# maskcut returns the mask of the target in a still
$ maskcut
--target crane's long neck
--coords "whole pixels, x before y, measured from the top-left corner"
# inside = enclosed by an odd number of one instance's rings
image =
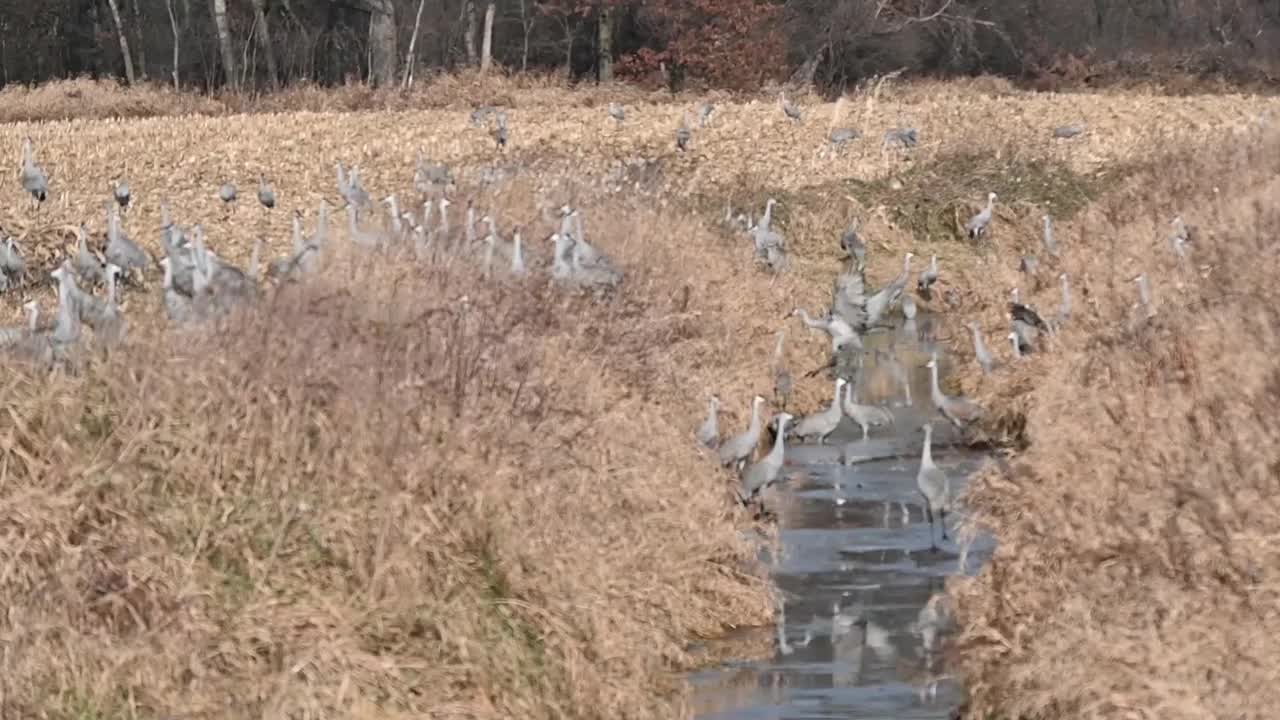
[[[251,256],[248,275],[251,280],[257,281],[259,276],[260,271],[261,239],[256,237]]]
[[[922,466],[931,467],[934,465],[932,458],[931,446],[932,434],[932,426],[926,425],[921,462]]]
[[[524,263],[522,243],[522,238],[520,232],[516,231],[513,236],[512,270],[516,272],[520,272],[524,270]]]
[[[779,332],[776,344],[773,358],[775,367],[781,362],[783,355],[783,347],[786,334],[785,330]]]
[[[828,325],[820,320],[812,318],[807,311],[808,310],[800,309],[798,311],[799,316],[808,327],[816,329],[825,329]]]
[[[580,213],[574,213],[574,230],[576,239],[580,241],[585,241],[585,236]]]
[[[845,383],[837,382],[834,387],[833,399],[830,408],[834,410],[839,407],[841,392],[843,388],[847,386]]]
[[[979,329],[976,326],[971,328],[971,330],[973,337],[973,342],[976,355],[982,355],[986,354],[985,344]]]
[[[932,399],[935,404],[941,404],[944,397],[940,389],[938,375],[938,369],[936,360],[930,369],[931,373],[931,393]]]
[[[323,244],[327,237],[328,217],[328,204],[322,200],[319,208],[316,228],[313,238],[314,243],[318,246]]]
[[[1063,307],[1066,309],[1070,309],[1071,299],[1068,281],[1067,277],[1063,277],[1061,282],[1062,284],[1062,297]]]
[[[57,321],[54,332],[54,337],[62,342],[69,342],[78,337],[80,329],[78,313],[74,311],[72,300],[72,288],[69,275],[64,271],[60,278],[58,295],[59,304]]]
[[[167,262],[163,264],[164,273],[162,281],[162,287],[164,290],[168,290],[172,288],[172,279],[173,275],[172,270],[172,258],[166,258]]]
[[[753,437],[759,436],[760,428],[759,403],[753,402],[752,408],[752,412],[748,428],[748,434]]]
[[[292,221],[292,241],[295,254],[302,251],[304,244],[301,219],[295,214]],[[254,248],[257,249],[257,243]]]
[[[1016,332],[1010,334],[1010,338],[1013,351],[1015,358],[1020,359],[1023,357],[1019,338]]]
[[[787,418],[779,418],[776,437],[775,436],[774,446],[770,454],[780,457],[785,453],[785,427],[787,422]]]
[[[116,277],[120,270],[114,266],[108,270],[107,301],[109,305],[114,305],[116,302],[116,294],[117,290]]]
[[[32,304],[28,310],[28,328],[33,334],[37,329],[39,313],[39,305]]]
[[[987,204],[985,209],[988,214],[992,212],[995,198],[989,194],[988,197]]]
[[[571,214],[567,214],[562,217],[560,231],[560,236],[567,236],[572,234],[572,218]]]

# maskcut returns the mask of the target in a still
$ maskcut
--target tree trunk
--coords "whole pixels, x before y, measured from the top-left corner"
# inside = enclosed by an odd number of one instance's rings
[[[260,46],[263,51],[272,89],[278,90],[280,86],[278,68],[271,37],[265,5],[265,0],[253,0],[253,4],[258,28],[258,37]]]
[[[604,83],[612,80],[612,13],[608,4],[601,4],[598,15],[598,55],[597,59],[598,73],[598,81]]]
[[[228,22],[226,0],[212,0],[212,6],[222,62],[225,84],[233,89],[238,89],[238,75],[236,71],[235,55]]]
[[[174,8],[174,0],[166,0],[166,7],[170,21],[173,38],[172,77],[175,91],[180,90],[180,33]]]
[[[364,0],[371,14],[369,29],[370,53],[370,73],[373,84],[377,86],[391,88],[395,87],[397,63],[396,42],[397,38],[393,0]]]
[[[494,18],[496,7],[494,2],[489,2],[487,6],[484,18],[484,24],[482,46],[481,73],[486,73],[489,69],[491,64],[492,46],[492,35]]]
[[[527,0],[521,0],[521,18],[523,33],[523,44],[521,62],[521,72],[527,72],[528,59],[529,55],[530,39],[532,33],[535,17],[529,14],[527,4]]]
[[[137,68],[140,78],[145,81],[148,77],[146,55],[145,29],[146,25],[143,19],[141,9],[141,0],[133,0],[132,6],[134,15],[138,57],[138,64]]]
[[[477,33],[477,21],[474,0],[465,0],[465,31],[464,40],[467,57],[468,65],[474,67],[477,63],[476,35]]]
[[[117,33],[122,55],[124,60],[126,76],[128,82],[131,86],[135,84],[136,80],[133,62],[130,51],[126,29],[122,22],[117,0],[108,0],[108,5],[117,29]]]
[[[405,90],[409,88],[413,78],[413,74],[416,64],[416,45],[420,31],[421,22],[426,2],[426,0],[420,0],[417,11],[414,26],[406,56],[405,66],[402,79],[402,89]]]

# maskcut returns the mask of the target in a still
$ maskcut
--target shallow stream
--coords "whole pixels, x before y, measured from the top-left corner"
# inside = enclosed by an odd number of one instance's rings
[[[696,714],[707,720],[866,718],[949,718],[962,701],[962,691],[937,653],[925,650],[933,625],[922,611],[950,574],[976,572],[994,547],[989,537],[980,536],[962,551],[952,533],[962,509],[947,518],[948,541],[935,534],[937,549],[931,549],[930,530],[916,482],[923,440],[922,424],[931,420],[934,427],[934,462],[950,476],[953,496],[962,493],[967,477],[983,463],[983,455],[954,446],[956,433],[931,407],[927,363],[934,343],[910,326],[866,338],[868,347],[890,351],[866,367],[857,386],[857,401],[889,405],[895,414],[895,426],[872,430],[868,440],[846,419],[826,445],[788,447],[784,471],[788,479],[771,492],[769,508],[776,513],[780,536],[776,557],[765,557],[784,608],[779,628],[759,630],[774,635],[774,657],[763,661],[734,662],[693,675]],[[894,382],[890,357],[907,371]],[[904,378],[913,402],[907,405]]]

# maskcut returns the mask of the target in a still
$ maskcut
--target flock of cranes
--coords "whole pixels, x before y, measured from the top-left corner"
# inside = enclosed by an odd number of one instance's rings
[[[112,182],[113,205],[108,208],[106,242],[101,258],[89,248],[87,228],[78,228],[76,250],[50,274],[58,288],[54,326],[42,327],[38,304],[27,303],[28,322],[21,327],[0,329],[0,348],[50,366],[66,359],[86,323],[106,348],[121,341],[127,332],[117,299],[118,287],[150,269],[153,260],[121,228],[120,216],[133,199],[126,179]],[[370,249],[404,246],[422,260],[447,254],[477,258],[491,276],[501,255],[510,276],[525,276],[531,268],[519,225],[504,240],[491,214],[477,218],[475,205],[469,201],[460,229],[451,223],[447,192],[454,184],[448,165],[429,162],[419,153],[413,173],[413,187],[424,197],[419,215],[401,207],[394,193],[383,198],[383,223],[369,227],[360,217],[375,206],[360,180],[359,167],[336,164],[336,190],[347,212],[346,235],[352,246]],[[163,306],[171,323],[188,325],[222,317],[241,304],[254,301],[259,291],[261,242],[256,243],[249,269],[241,269],[208,248],[201,225],[188,228],[175,223],[163,202],[160,234]],[[780,478],[787,438],[823,442],[846,416],[859,427],[865,440],[872,429],[893,425],[893,414],[887,408],[855,402],[852,386],[838,378],[830,405],[802,418],[781,410],[770,424],[776,434],[771,451],[751,463],[765,426],[760,414],[764,397],[754,396],[747,430],[720,442],[717,421],[719,398],[711,397],[708,417],[697,433],[700,443],[717,449],[721,464],[741,471],[741,498],[746,502]],[[885,326],[890,312],[898,307],[907,320],[914,320],[918,308],[907,290],[913,253],[906,253],[901,273],[878,291],[849,302],[852,271],[836,277],[831,312],[818,319],[799,307],[790,314],[830,337],[833,359],[843,353],[866,354],[861,337],[869,330]],[[560,228],[546,238],[552,249],[546,272],[559,283],[605,291],[617,288],[624,276],[610,258],[586,239],[579,209],[560,207]],[[1071,315],[1069,277],[1061,273],[1062,302],[1052,324],[1019,298],[1017,287],[1011,290],[1009,340],[1015,359],[1036,351]],[[295,280],[313,270],[327,247],[329,204],[321,200],[312,234],[303,231],[300,211],[294,210],[291,254],[267,263],[267,279]],[[769,198],[758,221],[727,208],[723,222],[751,238],[757,260],[775,274],[788,267],[786,238],[772,222],[776,200]],[[970,400],[940,391],[936,356],[930,363],[932,404],[943,417],[963,431],[982,418],[982,408]],[[930,519],[935,509],[943,517],[948,504],[945,476],[931,464],[927,431],[919,476]],[[49,177],[35,161],[33,143],[23,140],[20,182],[37,210],[49,193]],[[30,274],[13,238],[0,245],[0,291],[19,284]],[[855,219],[838,238],[861,287],[867,251]],[[508,145],[510,129],[505,111],[484,105],[470,115],[474,125],[494,124],[490,131],[499,150]],[[985,206],[962,226],[972,240],[984,238],[991,224],[997,193],[990,192]],[[784,408],[795,381],[781,363],[782,334],[774,360],[774,394]],[[975,356],[985,374],[999,366],[976,324],[970,324]],[[936,254],[916,278],[915,291],[927,299],[941,276]],[[1170,245],[1181,259],[1192,244],[1192,229],[1176,217]],[[893,128],[885,134],[886,145],[915,146],[919,135],[913,128]],[[264,175],[258,175],[257,200],[267,212],[277,207],[277,195]],[[675,135],[677,149],[687,149],[694,124],[685,111]],[[1059,256],[1049,216],[1044,217],[1043,247],[1049,257]],[[780,94],[778,103],[789,122],[803,122],[801,110]],[[239,197],[234,183],[220,185],[217,195],[230,210]],[[1146,276],[1135,277],[1146,318],[1152,314]],[[856,129],[836,128],[830,134],[832,144],[842,144],[860,136]],[[706,101],[697,109],[698,125],[705,128],[716,108]],[[607,113],[618,125],[626,122],[626,109],[610,102]],[[1040,261],[1033,255],[1021,258],[1022,270],[1033,274]],[[1073,137],[1078,131],[1058,128],[1054,137]],[[105,298],[92,293],[96,287],[105,287]],[[476,225],[488,230],[481,238]]]
[[[164,255],[156,261],[126,234],[120,218],[134,200],[127,180],[115,179],[107,211],[106,240],[101,256],[90,247],[90,234],[83,223],[77,228],[75,249],[49,274],[56,284],[58,304],[52,325],[42,324],[38,302],[26,302],[27,322],[18,327],[0,328],[0,352],[50,368],[69,366],[75,359],[84,324],[92,330],[96,344],[108,351],[126,338],[128,325],[119,305],[118,290],[157,265],[162,269],[162,306],[169,321],[176,326],[199,326],[225,317],[237,307],[256,301],[263,280],[296,282],[319,266],[329,245],[329,202],[321,199],[312,233],[304,233],[301,211],[292,212],[292,248],[286,257],[267,261],[265,271],[260,267],[262,242],[256,240],[247,270],[219,256],[207,243],[202,225],[185,227],[175,222],[167,202],[160,201],[161,223],[158,241]],[[600,293],[615,290],[625,278],[610,256],[587,240],[580,210],[562,205],[558,230],[546,238],[552,252],[545,261],[524,247],[521,226],[514,227],[509,239],[503,238],[491,213],[478,218],[474,202],[468,202],[462,223],[451,222],[451,199],[442,191],[453,184],[447,165],[430,163],[419,153],[413,175],[413,186],[424,195],[420,215],[401,208],[394,193],[383,198],[382,223],[367,224],[365,214],[377,214],[372,199],[360,183],[359,168],[336,165],[337,190],[347,213],[346,241],[365,251],[407,251],[423,262],[454,256],[477,259],[488,277],[500,271],[516,279],[542,268],[558,284]],[[0,292],[19,287],[33,279],[16,241],[10,236],[0,246]],[[49,193],[49,177],[36,162],[30,138],[24,141],[20,183],[37,210]],[[277,195],[263,174],[258,177],[257,199],[266,212],[277,207]],[[230,212],[237,199],[236,185],[226,181],[216,192]],[[550,208],[544,208],[544,217],[554,221]],[[94,294],[94,288],[104,288],[105,295]]]
[[[861,430],[864,442],[873,429],[894,425],[894,414],[886,407],[855,402],[852,383],[837,377],[830,405],[798,418],[785,410],[794,380],[781,363],[784,329],[779,335],[772,362],[775,401],[781,409],[768,423],[760,415],[766,400],[761,394],[753,397],[747,430],[720,441],[718,429],[719,398],[713,395],[708,402],[708,414],[695,435],[701,445],[716,450],[720,464],[740,472],[739,499],[746,504],[781,478],[788,439],[823,443],[847,417]],[[878,291],[861,297],[860,314],[839,311],[842,277],[837,278],[831,312],[817,318],[801,307],[789,313],[809,328],[825,333],[830,339],[833,359],[823,369],[835,367],[837,355],[851,352],[863,356],[881,352],[864,349],[863,337],[868,330],[892,325],[886,322],[889,312],[898,307],[907,322],[913,322],[918,310],[912,297],[904,293],[911,270],[912,253],[907,252],[901,273]],[[1072,302],[1068,273],[1059,274],[1061,301],[1050,321],[1021,299],[1018,287],[1011,288],[1007,307],[1009,348],[1015,361],[1045,349],[1048,342],[1071,318]],[[932,461],[932,426],[926,423],[917,482],[931,528],[936,514],[946,540],[945,517],[951,505],[950,481]],[[936,351],[926,365],[930,374],[930,402],[937,413],[962,432],[982,420],[984,408],[969,398],[947,394],[940,388],[938,359]],[[744,227],[759,256],[768,264],[771,249],[784,258],[785,239],[770,221],[776,202],[770,198],[758,223],[726,207],[723,223],[741,232]],[[865,268],[866,245],[858,235],[856,219],[838,238],[848,263],[860,272]],[[975,359],[984,375],[995,372],[1001,365],[984,340],[978,323],[966,322],[972,338]],[[965,235],[976,241],[989,233],[997,193],[990,192],[985,206],[962,226]],[[1179,217],[1173,220],[1169,245],[1181,261],[1194,241],[1194,230]],[[928,299],[941,276],[936,253],[916,278],[915,291]],[[1139,292],[1134,323],[1150,319],[1155,313],[1151,303],[1149,282],[1145,273],[1133,278]],[[1049,215],[1042,216],[1042,253],[1056,263],[1061,254]],[[752,461],[766,427],[773,426],[775,435],[771,449],[759,459]],[[1034,253],[1022,257],[1018,266],[1029,276],[1034,276],[1041,262]],[[902,376],[910,406],[909,385]]]

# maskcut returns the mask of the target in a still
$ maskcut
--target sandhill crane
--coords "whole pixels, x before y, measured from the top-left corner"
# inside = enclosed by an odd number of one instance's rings
[[[616,102],[610,102],[608,105],[608,114],[620,125],[625,119],[625,110],[622,105]]]
[[[869,298],[864,305],[867,316],[866,322],[868,326],[879,324],[890,307],[899,300],[906,285],[910,270],[910,261],[914,257],[914,253],[909,252],[904,255],[904,264],[902,272],[892,281]]]
[[[0,280],[3,280],[4,288],[10,287],[17,283],[26,274],[27,265],[13,237],[8,236],[0,247]]]
[[[790,314],[794,317],[798,317],[808,328],[825,331],[830,337],[834,348],[836,344],[842,341],[846,342],[851,338],[857,338],[855,331],[847,322],[837,315],[830,313],[821,318],[812,318],[804,308],[794,308]],[[861,346],[860,338],[855,346]]]
[[[800,110],[786,98],[784,93],[780,93],[779,98],[779,104],[786,117],[797,124],[802,121],[802,115]]]
[[[918,275],[917,290],[927,297],[933,283],[937,281],[939,274],[936,254],[932,254],[930,260],[930,265]]]
[[[983,210],[973,216],[966,222],[965,227],[966,233],[970,239],[978,239],[985,233],[992,219],[994,204],[998,197],[995,192],[989,192],[987,198],[987,203]]]
[[[983,409],[979,405],[964,397],[947,395],[941,391],[938,378],[938,367],[937,354],[935,351],[926,366],[931,370],[931,400],[940,413],[957,428],[962,430],[980,419],[983,414]]]
[[[505,149],[509,139],[509,132],[507,124],[507,117],[505,111],[498,111],[496,115],[496,125],[492,132],[494,138],[498,149]]]
[[[163,301],[166,314],[169,320],[177,324],[186,324],[192,321],[195,316],[190,296],[181,292],[173,286],[173,275],[172,270],[173,258],[167,256],[160,261],[164,274],[162,285],[163,289]]]
[[[841,393],[847,381],[843,378],[836,378],[835,383],[835,389],[831,403],[827,408],[807,416],[797,421],[793,429],[793,433],[802,440],[815,438],[819,444],[823,444],[826,438],[836,429],[843,414],[843,410],[841,406]]]
[[[783,350],[786,333],[786,327],[779,331],[771,365],[773,370],[775,402],[785,410],[793,389],[793,379],[791,374],[785,366]]]
[[[740,498],[744,504],[763,490],[776,482],[783,466],[785,457],[785,447],[786,425],[793,417],[787,413],[782,411],[775,418],[777,430],[772,450],[759,460],[747,467],[742,476],[742,485]]]
[[[718,459],[722,466],[734,466],[739,469],[752,454],[759,442],[762,429],[759,411],[765,401],[763,397],[756,395],[752,401],[750,421],[745,432],[731,437],[722,443],[718,450]]]
[[[1074,124],[1055,127],[1053,131],[1054,138],[1059,139],[1071,139],[1085,132],[1086,128],[1085,124]]]
[[[710,121],[711,117],[716,111],[716,107],[714,103],[708,101],[700,103],[698,111],[699,126],[705,128]]]
[[[521,229],[518,225],[513,231],[512,242],[512,250],[510,271],[512,275],[519,276],[524,276],[527,272],[524,257]]]
[[[1042,236],[1042,242],[1045,252],[1054,257],[1058,257],[1058,249],[1053,230],[1052,221],[1048,213],[1042,216],[1043,225]]]
[[[268,210],[275,208],[276,198],[274,190],[271,185],[266,182],[265,175],[260,174],[257,192],[257,197],[261,205]]]
[[[682,152],[686,151],[692,135],[689,125],[687,114],[682,114],[680,122],[675,132],[675,140],[677,149]]]
[[[1171,222],[1172,231],[1169,237],[1169,242],[1171,247],[1180,260],[1186,259],[1189,247],[1192,243],[1191,230],[1184,222],[1180,216],[1176,216]]]
[[[925,502],[926,516],[930,526],[930,541],[931,549],[938,549],[934,537],[934,514],[937,513],[939,517],[938,523],[941,527],[943,540],[947,539],[945,520],[950,501],[950,484],[948,476],[933,463],[931,450],[932,434],[932,426],[927,423],[921,427],[925,435],[922,451],[921,461],[917,476],[917,486]]]
[[[149,262],[149,256],[120,230],[118,207],[112,207],[109,213],[108,224],[108,242],[104,253],[108,263],[118,266],[126,276],[134,269],[145,270]]]
[[[865,442],[869,437],[869,428],[894,424],[893,415],[888,410],[874,405],[866,405],[857,403],[853,401],[852,385],[846,385],[841,402],[841,408],[844,414],[862,429],[862,438]]]
[[[915,148],[918,143],[918,131],[914,128],[891,128],[885,132],[883,139],[884,146],[891,148],[895,147],[903,149]]]
[[[984,374],[990,374],[995,367],[995,359],[984,343],[979,326],[976,322],[969,322],[965,324],[970,330],[972,334],[975,356]]]
[[[844,232],[840,235],[840,247],[848,256],[853,258],[857,261],[859,268],[865,264],[866,248],[864,241],[860,238],[858,231],[861,221],[854,217]]]
[[[719,443],[718,423],[718,414],[719,400],[717,396],[711,395],[708,401],[708,412],[707,416],[696,432],[695,437],[702,446],[713,450]]]
[[[36,209],[47,199],[48,187],[48,180],[45,172],[34,160],[33,145],[30,137],[25,137],[23,143],[23,154],[20,178],[23,189],[29,194]]]
[[[113,196],[116,202],[122,210],[127,210],[131,200],[131,193],[129,184],[123,180],[113,181]]]
[[[82,223],[77,229],[77,250],[73,260],[73,267],[79,277],[90,285],[102,285],[105,281],[105,275],[103,267],[97,256],[88,249],[87,242],[87,233],[85,227]]]
[[[862,136],[860,132],[854,128],[844,127],[837,127],[830,130],[827,137],[829,143],[838,151],[844,149],[848,143]]]
[[[1047,325],[1035,310],[1019,301],[1018,288],[1013,288],[1011,292],[1011,300],[1008,307],[1010,314],[1013,332],[1017,334],[1022,352],[1032,352],[1039,337],[1041,331],[1048,333],[1049,329]]]
[[[32,300],[23,304],[23,308],[26,314],[26,322],[20,326],[0,327],[0,350],[9,350],[21,343],[37,331],[39,314],[38,302]]]
[[[1069,318],[1071,313],[1072,307],[1068,276],[1065,271],[1059,275],[1061,286],[1061,302],[1058,309],[1056,323],[1059,327],[1065,323]]]

